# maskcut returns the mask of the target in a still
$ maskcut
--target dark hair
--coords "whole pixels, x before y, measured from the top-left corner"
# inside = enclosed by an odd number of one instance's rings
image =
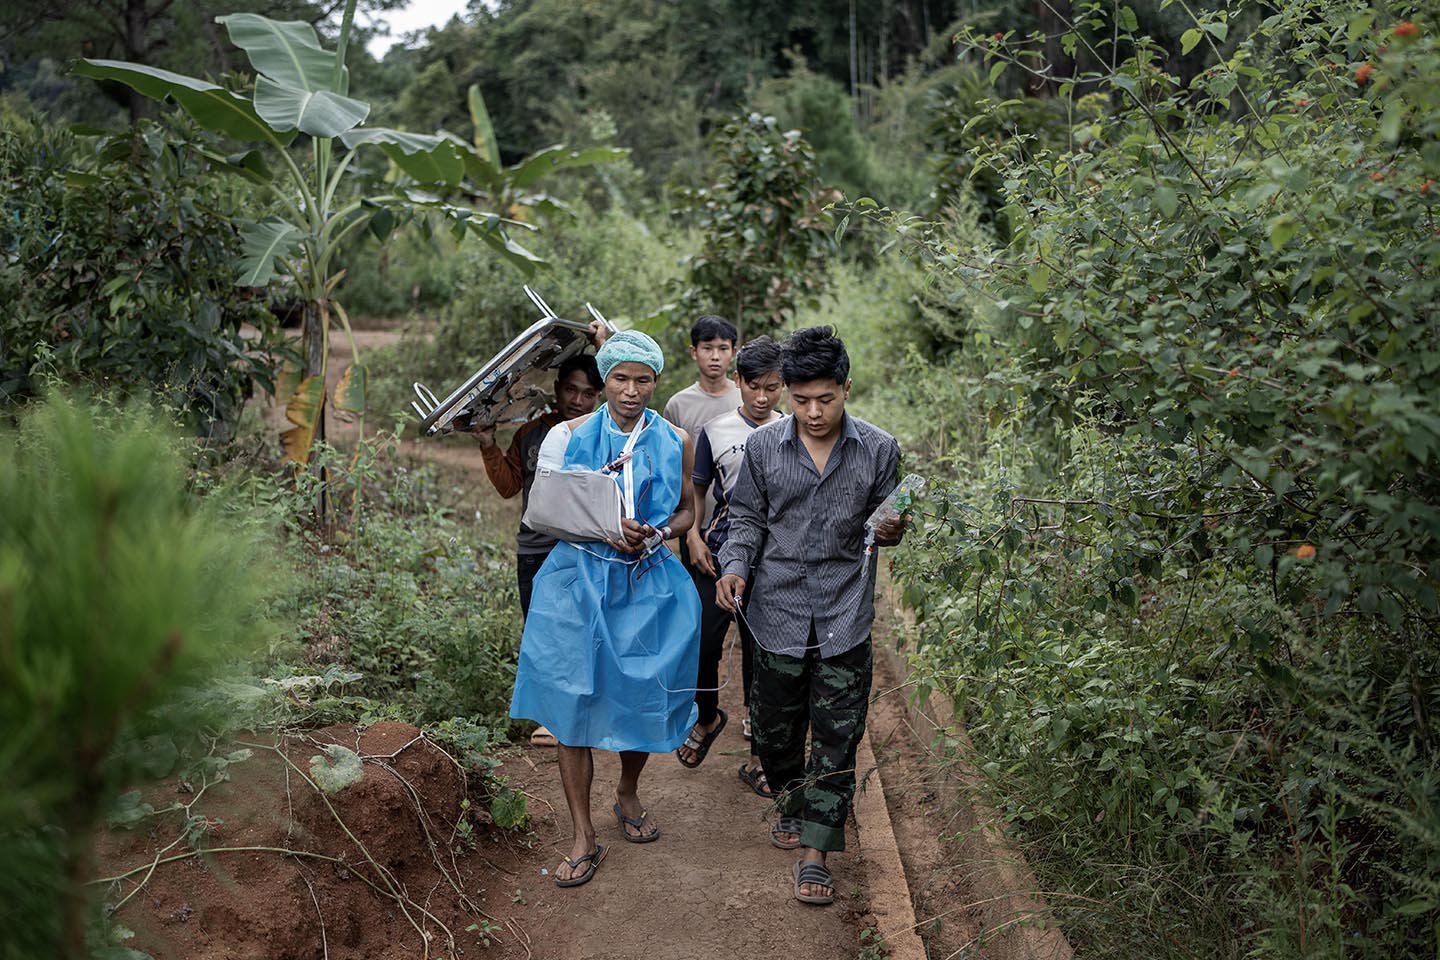
[[[603,390],[604,382],[600,375],[594,355],[581,353],[570,357],[561,363],[557,370],[557,384],[564,381],[570,374],[578,370],[584,372],[589,383],[598,391]]]
[[[746,342],[736,355],[736,371],[745,381],[753,381],[769,373],[781,371],[781,348],[770,337],[762,335]]]
[[[781,376],[787,386],[822,379],[829,379],[843,385],[848,379],[850,367],[849,357],[844,345],[830,326],[814,326],[796,331],[789,336],[781,348]]]
[[[701,342],[714,339],[729,340],[733,346],[738,340],[739,336],[736,327],[724,318],[714,315],[705,315],[698,318],[691,327],[691,346],[698,346]]]

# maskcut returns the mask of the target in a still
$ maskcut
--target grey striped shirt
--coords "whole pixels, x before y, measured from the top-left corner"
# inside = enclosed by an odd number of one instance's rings
[[[747,580],[741,610],[761,647],[772,653],[801,657],[806,651],[813,622],[821,658],[843,654],[868,638],[874,617],[875,561],[864,562],[864,523],[898,484],[899,447],[892,435],[846,413],[842,429],[822,476],[796,433],[797,423],[792,415],[758,429],[748,439],[743,465],[730,500],[730,531],[719,557],[722,575],[736,574]]]

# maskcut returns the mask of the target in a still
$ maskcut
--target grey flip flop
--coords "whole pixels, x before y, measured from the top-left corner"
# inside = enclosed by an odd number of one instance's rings
[[[833,876],[825,864],[801,860],[793,864],[792,873],[794,881],[793,888],[795,899],[803,903],[815,905],[831,905],[834,901],[834,894],[827,896],[802,894],[801,889],[803,884],[819,885],[835,889]]]
[[[724,730],[728,720],[728,716],[725,710],[719,709],[717,713],[719,722],[712,730],[696,742],[693,729],[687,736],[683,745],[688,747],[697,755],[693,761],[687,761],[680,753],[678,747],[675,753],[680,763],[687,768],[692,769],[696,768],[704,761],[711,747],[720,734]]]
[[[791,850],[799,848],[802,844],[799,839],[792,841],[783,841],[779,840],[779,834],[784,833],[795,834],[798,838],[803,826],[803,821],[797,817],[781,817],[771,829],[771,842],[774,847],[784,850]]]
[[[573,887],[585,884],[591,879],[605,856],[606,848],[602,845],[597,845],[596,849],[588,854],[572,861],[568,855],[562,859],[573,868],[583,864],[588,864],[583,872],[563,880],[556,876],[553,882],[559,887]]]

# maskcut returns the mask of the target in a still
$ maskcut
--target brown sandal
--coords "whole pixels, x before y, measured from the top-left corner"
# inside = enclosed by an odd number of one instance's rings
[[[739,767],[738,776],[746,784],[758,795],[766,799],[774,799],[779,795],[769,784],[763,769],[757,768],[752,769],[747,764],[743,764]]]

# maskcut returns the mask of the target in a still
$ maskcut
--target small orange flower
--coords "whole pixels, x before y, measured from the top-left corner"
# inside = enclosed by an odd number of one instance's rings
[[[1367,61],[1358,68],[1355,75],[1355,79],[1358,84],[1363,85],[1367,83],[1373,70],[1373,65]]]
[[[1370,181],[1379,182],[1385,180],[1385,173],[1381,171],[1374,171],[1369,176]]]
[[[1429,191],[1434,182],[1433,179],[1426,179],[1419,189],[1420,196],[1426,195]]]
[[[1316,554],[1316,548],[1312,545],[1307,543],[1301,545],[1296,549],[1295,554],[1297,558],[1303,560],[1313,558]]]
[[[1417,35],[1419,31],[1417,25],[1411,21],[1403,21],[1397,25],[1394,31],[1395,36],[1407,38]]]
[[[1297,102],[1299,106],[1303,108],[1308,106],[1310,101],[1306,98],[1300,98]]]
[[[1228,373],[1228,377],[1233,379],[1239,377],[1239,372],[1238,368],[1231,368]]]

